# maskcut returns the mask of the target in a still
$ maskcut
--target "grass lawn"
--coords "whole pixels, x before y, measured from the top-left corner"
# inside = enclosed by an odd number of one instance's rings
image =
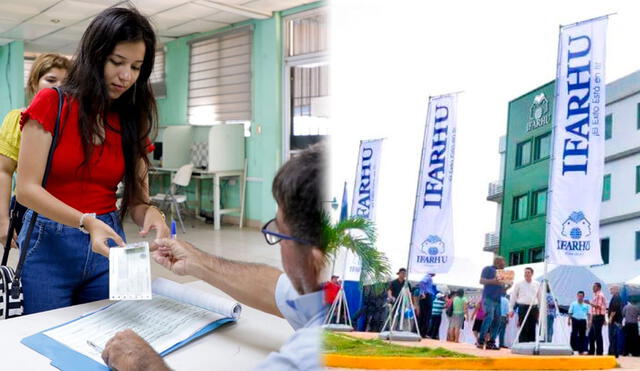
[[[412,347],[402,346],[376,339],[359,339],[340,333],[324,331],[324,353],[334,354],[360,356],[385,356],[432,357],[476,358],[474,356],[455,352],[442,348]]]

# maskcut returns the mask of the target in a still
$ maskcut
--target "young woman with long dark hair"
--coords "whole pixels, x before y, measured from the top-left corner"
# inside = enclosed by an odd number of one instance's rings
[[[64,98],[58,139],[46,187],[41,186],[58,108],[58,93],[51,88],[39,92],[22,116],[22,147],[18,163],[17,198],[20,203],[39,213],[29,244],[22,277],[25,313],[32,313],[106,298],[108,294],[108,255],[109,239],[122,246],[125,238],[121,222],[128,213],[144,235],[155,228],[157,237],[168,237],[169,232],[161,212],[148,203],[148,153],[151,149],[150,136],[157,124],[156,104],[148,80],[153,67],[156,41],[154,31],[146,18],[133,9],[112,7],[103,11],[93,20],[83,35],[72,67],[63,88]],[[124,181],[124,195],[120,210],[116,206],[116,188],[120,181]],[[26,228],[22,228],[19,238],[19,246],[25,246]],[[26,227],[34,214],[30,210],[23,219]]]

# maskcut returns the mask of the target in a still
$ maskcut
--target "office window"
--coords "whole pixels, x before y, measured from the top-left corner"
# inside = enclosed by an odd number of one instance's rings
[[[612,114],[608,114],[605,118],[605,139],[611,139],[612,137],[613,116]]]
[[[532,216],[543,215],[546,213],[547,193],[547,189],[542,189],[544,190],[539,190],[532,193]]]
[[[603,238],[605,239],[601,239],[601,254],[604,265],[609,264],[609,257],[610,245],[609,238]]]
[[[517,148],[516,159],[516,167],[519,167],[527,165],[531,162],[531,140],[517,144]]]
[[[547,133],[543,135],[536,138],[535,139],[534,157],[534,161],[542,159],[549,157],[550,152],[551,148],[551,133]]]
[[[637,106],[637,129],[640,129],[640,103],[638,103]]]
[[[156,98],[166,98],[165,69],[165,56],[164,49],[165,48],[161,47],[156,50],[155,55],[153,68],[151,74],[149,78],[149,82],[151,83],[153,92]]]
[[[604,176],[603,182],[602,201],[606,201],[610,200],[611,196],[611,174],[608,174]]]
[[[640,231],[636,231],[635,234],[635,256],[636,260],[640,260]]]
[[[529,263],[533,263],[540,262],[544,261],[544,248],[542,247],[537,247],[539,248],[534,248],[529,250]]]
[[[188,123],[194,125],[208,125],[235,122],[249,122],[252,118],[251,71],[252,32],[250,27],[243,27],[234,30],[213,35],[207,38],[189,42],[190,50],[188,100]]]
[[[528,195],[527,194],[523,195],[514,197],[513,206],[513,211],[512,220],[515,221],[522,220],[527,218],[528,206]]]
[[[640,193],[640,166],[636,166],[636,193]]]
[[[309,11],[299,13],[285,18],[285,57],[314,54],[319,53],[326,53],[329,48],[328,41],[329,37],[328,24],[328,17],[326,9],[320,8]]]
[[[524,263],[524,253],[523,251],[519,251],[517,252],[511,252],[509,255],[509,264],[510,266],[522,264]]]

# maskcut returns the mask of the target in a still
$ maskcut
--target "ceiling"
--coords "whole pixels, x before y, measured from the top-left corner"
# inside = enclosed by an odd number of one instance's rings
[[[26,53],[55,52],[65,54],[73,54],[77,44],[86,28],[94,17],[108,6],[132,4],[142,13],[149,17],[156,30],[159,42],[163,44],[176,38],[195,33],[213,30],[251,18],[264,19],[271,17],[272,12],[288,9],[311,2],[311,0],[133,0],[127,1],[115,0],[0,0],[0,45],[17,40],[24,40]]]

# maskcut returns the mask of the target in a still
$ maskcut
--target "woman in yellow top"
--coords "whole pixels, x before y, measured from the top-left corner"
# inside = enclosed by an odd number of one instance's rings
[[[9,212],[13,174],[16,170],[21,138],[20,121],[22,109],[14,109],[6,115],[0,128],[0,243],[4,246],[6,242],[9,220]],[[37,57],[32,66],[27,85],[27,92],[29,101],[37,92],[44,88],[58,87],[64,80],[71,65],[70,61],[65,57],[55,54],[46,53]],[[17,232],[12,243],[12,247],[16,247]]]

